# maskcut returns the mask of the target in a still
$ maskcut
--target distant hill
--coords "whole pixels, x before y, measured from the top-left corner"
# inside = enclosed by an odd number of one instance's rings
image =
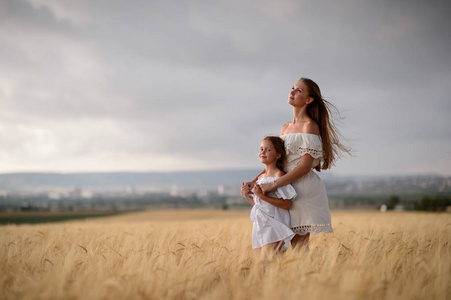
[[[353,177],[336,177],[325,179],[325,184],[329,195],[348,194],[357,194],[361,195],[366,194],[377,194],[381,195],[396,194],[435,194],[440,193],[447,194],[451,194],[451,177],[446,177],[438,175],[415,175],[413,176],[375,176]]]
[[[164,188],[175,185],[186,188],[211,188],[220,185],[228,186],[233,185],[240,185],[242,181],[251,180],[262,170],[220,170],[218,171],[202,171],[180,172],[122,172],[100,173],[70,173],[66,174],[56,173],[28,173],[0,174],[0,190],[11,191],[27,190],[40,187],[68,188],[73,187],[95,188],[102,189],[136,186],[152,186]]]

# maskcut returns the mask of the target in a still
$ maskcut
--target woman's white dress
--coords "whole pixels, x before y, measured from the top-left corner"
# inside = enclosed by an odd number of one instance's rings
[[[312,170],[301,178],[291,183],[296,190],[297,196],[289,211],[291,218],[291,223],[290,228],[297,234],[304,235],[308,233],[317,234],[321,232],[332,233],[331,220],[327,194],[323,182],[313,169],[319,164],[323,155],[322,150],[322,142],[320,136],[313,134],[293,133],[280,136],[284,140],[287,157],[284,166],[284,170],[288,173],[300,163],[305,154],[311,155],[314,159]]]
[[[252,245],[254,249],[259,248],[267,244],[283,240],[285,244],[281,247],[284,249],[288,248],[289,244],[295,233],[290,228],[290,214],[287,210],[276,207],[261,199],[254,194],[251,194],[255,203],[251,210],[250,217],[253,223],[252,240]],[[274,191],[266,194],[268,197],[294,200],[296,196],[296,191],[291,184],[278,188]],[[269,183],[277,179],[279,177],[266,177],[257,180],[257,184]]]

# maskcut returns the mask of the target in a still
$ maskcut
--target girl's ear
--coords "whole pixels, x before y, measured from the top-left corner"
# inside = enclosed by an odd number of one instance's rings
[[[283,154],[277,153],[277,156],[276,156],[278,160],[282,155]]]

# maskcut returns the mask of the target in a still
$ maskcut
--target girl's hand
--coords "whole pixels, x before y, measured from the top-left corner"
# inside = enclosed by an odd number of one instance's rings
[[[255,185],[252,190],[253,193],[260,198],[262,198],[262,195],[263,197],[265,193],[263,193],[263,192],[259,185]]]
[[[268,183],[261,184],[259,185],[263,194],[265,194],[269,192],[274,191],[276,188],[275,184],[272,182]]]

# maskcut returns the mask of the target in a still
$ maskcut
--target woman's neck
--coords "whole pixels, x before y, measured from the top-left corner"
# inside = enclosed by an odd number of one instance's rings
[[[293,124],[304,122],[309,120],[309,118],[307,112],[307,106],[304,106],[300,107],[293,107]]]

